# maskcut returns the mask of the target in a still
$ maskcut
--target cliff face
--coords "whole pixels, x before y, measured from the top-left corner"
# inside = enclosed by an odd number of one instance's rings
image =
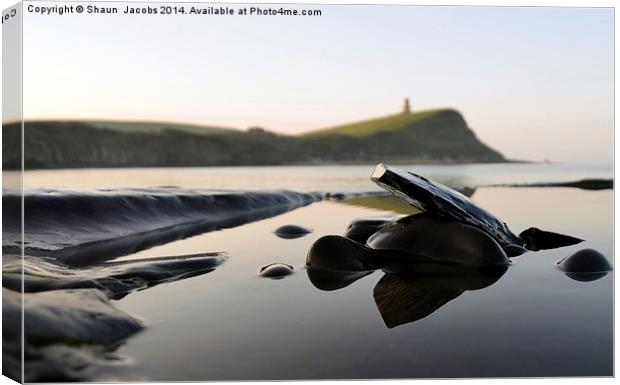
[[[315,154],[325,160],[329,160],[333,156],[343,157],[339,160],[360,161],[390,161],[461,162],[498,162],[505,161],[503,156],[477,139],[472,130],[468,128],[461,114],[454,110],[445,110],[425,111],[413,114],[400,114],[368,121],[312,132],[304,136],[308,145],[312,146]],[[330,151],[320,151],[325,147]]]
[[[333,129],[319,131],[300,136],[286,136],[258,130],[244,132],[235,130],[212,132],[201,134],[176,129],[167,129],[150,132],[141,131],[129,132],[116,129],[99,128],[87,123],[71,122],[25,122],[24,160],[26,168],[133,167],[267,165],[348,162],[406,161],[415,162],[498,162],[505,161],[504,157],[478,140],[457,110],[438,110],[422,118],[410,119],[398,115],[393,123],[391,118],[378,119],[379,124],[367,120],[363,135],[347,126],[347,130]],[[3,126],[3,166],[7,169],[18,169],[20,165],[19,145],[20,141],[20,127],[16,124]]]

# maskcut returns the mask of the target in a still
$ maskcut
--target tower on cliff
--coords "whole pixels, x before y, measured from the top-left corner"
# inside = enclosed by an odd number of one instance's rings
[[[402,112],[405,114],[407,114],[411,112],[410,107],[409,98],[405,98]]]

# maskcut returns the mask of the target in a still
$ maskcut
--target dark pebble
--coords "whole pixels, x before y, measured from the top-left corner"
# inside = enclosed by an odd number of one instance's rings
[[[287,264],[279,263],[273,263],[260,268],[259,274],[263,277],[277,279],[279,279],[289,275],[293,274],[293,267]]]
[[[275,230],[275,234],[279,237],[285,239],[293,239],[297,238],[302,237],[312,232],[312,230],[301,226],[295,225],[284,225]]]
[[[582,249],[567,257],[558,262],[558,267],[568,273],[591,273],[598,274],[610,271],[612,267],[605,256],[596,250],[590,249]]]

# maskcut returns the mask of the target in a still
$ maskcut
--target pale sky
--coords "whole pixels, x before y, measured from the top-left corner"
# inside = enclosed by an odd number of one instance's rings
[[[156,15],[82,15],[42,16],[26,12],[24,16],[24,118],[29,119],[117,119],[171,121],[244,128],[257,125],[279,132],[294,133],[399,112],[404,96],[410,97],[413,109],[448,107],[459,109],[478,137],[508,157],[517,159],[592,162],[611,162],[613,158],[613,10],[609,8],[554,8],[399,6],[317,6],[288,6],[323,10],[320,17]],[[63,3],[37,3],[37,5],[59,5]],[[123,3],[106,3],[116,5],[123,11]]]

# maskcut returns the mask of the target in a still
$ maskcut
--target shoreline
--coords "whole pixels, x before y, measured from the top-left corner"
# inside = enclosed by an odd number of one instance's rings
[[[176,168],[192,169],[197,168],[224,168],[247,167],[301,167],[306,166],[310,167],[323,166],[329,167],[336,166],[360,166],[375,165],[380,162],[398,165],[435,165],[439,166],[444,165],[448,166],[459,165],[476,165],[499,164],[558,164],[564,162],[550,162],[509,159],[502,161],[493,161],[471,160],[464,161],[458,160],[435,160],[413,159],[394,159],[382,161],[377,160],[359,161],[341,161],[319,162],[305,162],[281,164],[234,164],[216,165],[192,166],[143,165],[137,164],[133,165],[111,166],[103,166],[92,165],[69,167],[25,167],[23,171],[43,171],[86,169],[121,169],[144,168],[148,169],[163,168],[175,169]],[[7,166],[3,166],[3,169],[8,172],[15,172],[22,171],[21,168],[14,168]]]

